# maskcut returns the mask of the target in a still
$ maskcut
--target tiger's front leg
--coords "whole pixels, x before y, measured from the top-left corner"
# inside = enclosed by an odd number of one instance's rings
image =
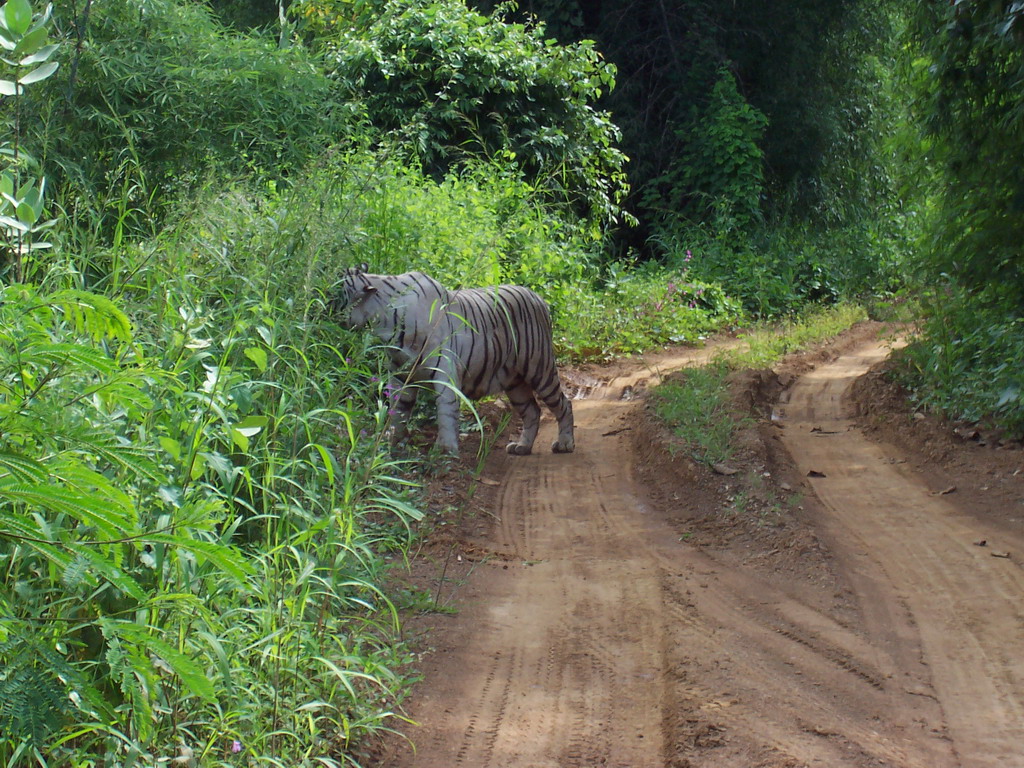
[[[386,390],[386,394],[388,401],[388,412],[392,427],[391,442],[394,447],[407,438],[408,424],[417,399],[418,391],[417,385],[408,383],[402,378],[395,377],[390,380]]]
[[[458,456],[458,423],[460,407],[458,394],[452,385],[446,381],[436,381],[434,385],[437,396],[437,415],[438,433],[435,445],[440,451],[452,456]]]
[[[451,456],[458,456],[458,426],[460,410],[460,393],[457,388],[457,384],[460,380],[458,362],[450,348],[443,348],[424,368],[432,372],[432,382],[436,395],[438,433],[435,445],[440,451]]]

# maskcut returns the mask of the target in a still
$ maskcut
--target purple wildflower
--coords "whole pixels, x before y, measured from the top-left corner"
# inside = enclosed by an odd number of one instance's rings
[[[242,743],[238,740],[234,740],[231,745],[231,749],[232,753],[238,753],[242,751]]]

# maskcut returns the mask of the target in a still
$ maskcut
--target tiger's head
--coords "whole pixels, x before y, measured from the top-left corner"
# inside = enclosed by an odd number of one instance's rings
[[[368,271],[368,265],[364,263],[357,266],[346,269],[333,291],[328,306],[331,315],[337,317],[342,326],[350,330],[358,329],[366,325],[374,315],[374,304],[378,288]]]

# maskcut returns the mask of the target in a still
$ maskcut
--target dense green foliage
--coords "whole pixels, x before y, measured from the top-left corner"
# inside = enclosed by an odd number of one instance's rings
[[[413,517],[381,484],[380,455],[350,435],[341,446],[328,412],[343,424],[347,412],[320,380],[288,393],[311,370],[288,371],[298,360],[268,355],[266,341],[286,345],[292,332],[246,311],[226,335],[209,338],[216,316],[182,317],[180,304],[165,304],[180,338],[168,340],[163,359],[146,357],[150,340],[129,336],[129,319],[107,302],[75,290],[44,294],[9,286],[4,292],[4,391],[0,534],[5,581],[2,597],[3,709],[17,718],[3,731],[0,752],[6,764],[28,762],[33,753],[67,765],[77,753],[95,755],[99,765],[133,765],[176,756],[178,741],[206,762],[219,761],[237,740],[247,755],[331,755],[381,719],[383,695],[397,678],[401,648],[388,642],[394,626],[373,607],[381,601],[368,545],[374,535],[355,526],[366,510],[381,507]],[[167,299],[176,299],[172,280],[161,285]],[[298,410],[287,405],[294,396],[306,400]]]
[[[928,288],[928,317],[922,338],[906,352],[908,380],[921,403],[957,418],[993,423],[1017,435],[1024,435],[1024,177],[1020,160],[1024,155],[1024,113],[1019,88],[1024,71],[1024,8],[1018,3],[920,3],[912,20],[913,41],[920,58],[907,64],[926,138],[927,157],[935,176],[927,192],[929,201],[927,236],[922,241],[919,276]]]
[[[923,338],[911,351],[920,400],[959,418],[989,418],[1018,433],[1024,417],[1024,373],[1014,363],[1024,345],[1019,326],[1024,304],[1024,190],[1021,169],[1024,111],[1020,110],[1024,8],[1013,2],[849,0],[827,3],[799,0],[779,4],[739,0],[667,0],[657,3],[620,0],[586,3],[569,0],[530,0],[521,4],[522,15],[537,14],[561,40],[593,39],[618,72],[618,87],[602,101],[622,129],[632,193],[626,204],[642,224],[619,240],[672,267],[687,261],[691,277],[721,284],[751,312],[764,316],[785,314],[809,301],[832,302],[845,295],[891,296],[907,287],[931,295]]]
[[[276,175],[302,164],[323,147],[325,137],[344,134],[354,109],[337,101],[331,83],[313,57],[300,48],[277,49],[276,41],[226,32],[202,4],[155,0],[141,5],[122,2],[89,3],[77,14],[57,17],[69,40],[53,87],[41,92],[33,108],[40,117],[28,137],[61,191],[61,203],[77,227],[106,240],[129,231],[148,232],[161,220],[166,205],[188,194],[212,174],[226,176],[255,171]]]
[[[562,41],[592,38],[618,72],[618,86],[603,101],[622,130],[632,192],[626,206],[641,220],[637,229],[619,231],[618,248],[631,246],[647,257],[673,264],[688,250],[704,255],[693,264],[695,275],[720,282],[752,311],[768,315],[786,314],[808,301],[829,301],[841,295],[889,292],[897,288],[911,230],[898,191],[900,168],[891,146],[892,128],[906,118],[893,78],[899,17],[896,3],[849,0],[828,3],[800,0],[779,4],[740,0],[667,0],[655,3],[626,0],[580,3],[569,0],[535,0],[520,7],[543,18]]]
[[[1003,428],[1012,436],[1024,436],[1024,317],[1019,307],[957,287],[948,286],[932,297],[926,307],[928,314],[921,335],[900,354],[902,380],[914,390],[913,398],[922,407],[960,419]]]
[[[513,24],[468,10],[463,3],[432,0],[403,0],[379,4],[379,10],[352,23],[332,26],[339,31],[327,42],[330,72],[344,98],[362,102],[373,125],[384,133],[400,133],[415,149],[424,166],[438,177],[470,158],[511,160],[555,202],[567,205],[601,225],[619,217],[619,203],[625,191],[623,168],[625,158],[615,143],[619,135],[606,113],[595,110],[593,102],[614,85],[614,68],[603,61],[589,42],[565,47],[546,44],[543,27]]]
[[[1024,251],[1021,246],[1024,229],[1024,177],[1017,162],[1006,162],[1024,156],[1024,117],[1020,89],[1024,71],[1024,7],[1016,3],[957,3],[923,3],[918,10],[915,29],[922,51],[928,58],[928,67],[918,80],[921,115],[931,140],[929,149],[939,173],[938,210],[933,223],[936,240],[928,249],[931,270],[947,273],[968,289],[997,290],[1019,306],[1024,305]]]
[[[881,125],[879,112],[888,109],[881,86],[886,76],[884,66],[893,39],[889,11],[884,4],[847,0],[825,4],[804,0],[777,5],[753,1],[677,0],[650,6],[646,15],[633,13],[640,4],[625,2],[603,5],[609,24],[628,24],[633,35],[645,35],[652,42],[646,47],[632,46],[632,66],[619,65],[623,78],[635,77],[634,88],[652,89],[658,118],[672,129],[647,162],[671,163],[722,117],[734,119],[720,108],[716,91],[723,67],[729,69],[739,85],[731,99],[736,109],[756,110],[764,118],[763,139],[758,142],[764,157],[763,213],[771,219],[788,212],[799,220],[813,219],[834,223],[854,207],[879,203],[886,169],[878,165],[875,128]],[[637,102],[623,88],[615,96],[616,100]],[[643,184],[660,177],[660,173],[642,173]],[[654,73],[649,86],[641,79],[648,72]],[[658,134],[636,131],[651,141]],[[631,41],[617,35],[622,49]],[[611,61],[619,60],[609,49]]]
[[[911,267],[926,290],[926,336],[907,353],[924,405],[1024,429],[1019,149],[1020,10],[1015,4],[927,3],[913,17],[914,37],[894,45],[906,11],[896,2],[764,3],[728,0],[525,4],[546,26],[505,5],[488,16],[455,0],[240,2],[233,0],[61,0],[51,13],[11,0],[0,9],[0,111],[5,133],[0,152],[0,763],[8,765],[357,765],[361,741],[393,722],[411,673],[386,578],[425,524],[417,499],[418,447],[402,460],[385,448],[389,406],[381,352],[365,336],[343,331],[325,309],[331,285],[346,266],[366,261],[381,273],[426,269],[451,288],[511,281],[533,287],[551,303],[559,355],[592,360],[700,338],[727,324],[899,289]],[[915,94],[916,117],[901,107]]]

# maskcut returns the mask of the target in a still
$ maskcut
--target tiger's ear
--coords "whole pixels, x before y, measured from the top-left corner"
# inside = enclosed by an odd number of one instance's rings
[[[362,262],[357,268],[360,273],[368,273],[369,269],[369,266],[367,262]]]

